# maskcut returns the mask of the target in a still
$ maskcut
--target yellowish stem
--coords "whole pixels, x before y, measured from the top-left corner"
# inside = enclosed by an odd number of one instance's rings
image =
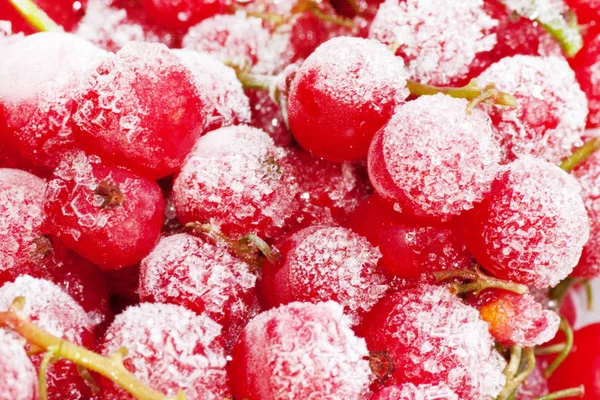
[[[62,27],[54,22],[50,17],[31,0],[9,0],[9,1],[17,11],[27,22],[39,32],[52,31],[61,31]]]
[[[434,275],[438,281],[443,281],[455,278],[471,280],[473,282],[461,284],[455,283],[451,284],[451,290],[456,294],[472,292],[477,296],[482,291],[489,288],[495,288],[510,291],[519,294],[525,294],[529,291],[527,286],[508,281],[497,279],[483,273],[478,265],[476,265],[475,270],[452,270],[435,272]]]
[[[560,167],[565,171],[570,172],[586,160],[590,156],[600,148],[600,137],[594,137],[589,140],[582,146],[578,148],[567,158],[561,163]]]

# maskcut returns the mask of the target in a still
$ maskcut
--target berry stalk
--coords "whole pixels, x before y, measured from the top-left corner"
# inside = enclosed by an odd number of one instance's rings
[[[55,22],[41,9],[31,0],[8,0],[12,5],[27,22],[39,32],[52,31],[59,31],[63,28]]]
[[[569,323],[565,318],[561,318],[561,322],[559,328],[563,332],[565,336],[565,346],[563,350],[552,362],[546,369],[544,372],[544,375],[547,379],[551,376],[567,357],[571,351],[573,344],[573,332],[572,328]]]
[[[476,266],[474,271],[472,270],[454,270],[433,272],[437,282],[455,278],[471,280],[473,282],[460,284],[456,283],[452,283],[450,287],[451,291],[457,294],[472,292],[477,296],[482,291],[489,288],[495,288],[510,291],[519,294],[524,294],[529,292],[527,286],[509,281],[501,280],[487,275],[482,272],[479,266]]]
[[[533,371],[535,367],[536,361],[533,348],[526,348],[521,351],[526,355],[527,364],[526,369],[512,377],[507,374],[507,382],[503,389],[497,397],[496,400],[507,400],[511,398],[512,393],[516,391],[521,383],[525,381],[526,379]],[[511,365],[513,360],[513,353],[511,350],[511,359],[508,365]],[[519,364],[520,362],[520,356],[519,358]]]
[[[585,393],[584,385],[580,385],[580,386],[559,391],[551,393],[545,396],[539,397],[534,400],[555,400],[564,398],[577,397],[583,397]]]
[[[590,156],[600,148],[600,137],[595,137],[590,139],[583,145],[575,150],[572,155],[567,158],[561,163],[560,167],[567,172],[570,172],[586,160]]]

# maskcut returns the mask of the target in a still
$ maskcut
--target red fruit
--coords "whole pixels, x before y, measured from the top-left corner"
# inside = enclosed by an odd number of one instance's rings
[[[598,372],[600,369],[600,354],[597,349],[600,349],[600,324],[596,323],[575,331],[574,336],[574,344],[573,348],[566,359],[548,380],[548,385],[551,392],[577,386],[583,384],[585,389],[585,394],[581,399],[588,400],[594,400],[600,398],[600,382],[598,378]]]
[[[372,376],[366,359],[368,355],[364,340],[356,337],[350,328],[350,321],[342,312],[342,307],[335,302],[316,303],[292,303],[260,314],[248,323],[232,352],[228,368],[228,374],[232,392],[235,398],[253,400],[270,400],[286,398],[301,399],[315,398],[356,399],[366,392]]]
[[[252,113],[250,125],[263,130],[271,137],[276,145],[281,146],[288,146],[292,144],[293,140],[282,113],[280,106],[273,102],[268,92],[263,90],[245,90],[249,100]]]
[[[588,127],[595,127],[600,126],[600,60],[600,28],[593,28],[585,35],[585,45],[575,58],[571,60],[571,65],[575,72],[578,81],[588,100],[589,108],[589,112],[587,122]]]
[[[428,384],[424,384],[416,386],[411,383],[404,384],[390,386],[385,388],[373,396],[370,400],[398,400],[402,399],[415,400],[441,399],[442,400],[459,400],[458,396],[444,384],[440,385]]]
[[[87,0],[32,0],[41,10],[47,13],[50,18],[67,31],[71,31],[76,27],[78,22],[85,13]],[[12,32],[23,32],[26,34],[31,34],[37,31],[17,12],[12,4],[7,0],[0,1],[0,18],[12,22]]]
[[[332,39],[318,47],[305,61],[297,72],[289,88],[288,109],[289,126],[296,139],[303,148],[315,156],[334,162],[360,160],[366,156],[369,144],[374,135],[390,117],[395,107],[403,103],[409,93],[405,86],[407,74],[402,61],[392,55],[386,47],[375,41],[359,38],[342,37]]]
[[[282,229],[286,220],[291,216],[297,206],[294,200],[296,190],[287,167],[284,163],[285,151],[275,146],[271,138],[261,130],[245,126],[234,126],[210,132],[199,140],[187,159],[174,183],[173,191],[177,215],[183,223],[199,221],[209,222],[219,228],[227,235],[241,235],[254,232],[262,236],[272,236]]]
[[[600,0],[565,0],[565,2],[576,14],[578,23],[582,24],[593,23],[600,20]]]
[[[506,166],[494,183],[490,195],[473,210],[465,214],[462,224],[467,246],[478,262],[495,277],[541,288],[554,286],[571,273],[580,257],[583,246],[588,241],[589,225],[586,210],[580,195],[581,188],[575,179],[555,165],[542,160],[524,157]]]
[[[32,363],[26,353],[22,343],[12,335],[3,330],[0,330],[0,359],[3,361],[0,364],[0,400],[36,400],[38,397],[37,391],[38,383],[36,371]]]
[[[344,228],[312,226],[296,233],[276,244],[282,258],[275,264],[265,263],[262,269],[262,278],[260,282],[261,294],[270,308],[296,301],[315,303],[321,301],[334,300],[343,306],[355,324],[363,314],[371,309],[388,289],[387,280],[376,270],[377,262],[380,257],[379,251],[364,238],[353,232]]]
[[[359,331],[365,338],[372,357],[371,365],[377,365],[374,361],[374,357],[380,356],[380,361],[392,361],[393,369],[374,370],[380,379],[389,378],[383,382],[387,385],[410,383],[416,385],[427,384],[446,385],[462,399],[481,399],[497,396],[505,383],[505,378],[502,371],[506,364],[505,360],[493,349],[494,343],[489,333],[487,324],[481,319],[477,310],[466,305],[444,286],[421,285],[421,286],[393,293],[380,302],[365,316]]]
[[[520,385],[517,393],[516,400],[535,400],[549,393],[548,386],[548,382],[544,375],[542,364],[538,362],[535,368],[531,374],[527,376],[527,379]]]
[[[188,399],[222,399],[228,396],[225,367],[226,361],[222,347],[219,341],[221,326],[203,314],[198,315],[180,306],[165,304],[149,304],[145,303],[128,309],[116,317],[106,333],[101,348],[104,355],[112,354],[124,345],[129,351],[124,363],[125,367],[144,383],[168,396],[175,397],[181,389]],[[115,400],[130,400],[134,397],[104,378],[101,382],[104,398]]]
[[[94,156],[87,156],[81,152],[68,155],[54,173],[46,191],[44,229],[59,243],[69,248],[101,267],[108,269],[117,269],[134,264],[147,255],[154,246],[160,234],[164,210],[164,201],[160,189],[156,183],[140,177],[126,170],[107,165]]]
[[[155,302],[181,305],[199,314],[204,313],[223,326],[223,338],[225,342],[235,341],[236,336],[246,324],[257,301],[255,291],[256,276],[250,272],[248,264],[234,257],[224,248],[184,233],[162,238],[154,249],[141,263],[139,293],[142,302]]]
[[[38,279],[26,275],[16,279],[14,283],[6,283],[0,289],[0,310],[6,311],[16,297],[25,296],[25,305],[21,313],[39,327],[56,336],[89,348],[94,345],[92,334],[93,324],[84,310],[67,294],[61,289],[49,281]],[[55,363],[50,364],[47,371],[48,398],[55,399],[82,399],[91,397],[90,390],[77,371],[76,365],[65,360],[60,360]],[[30,356],[37,371],[43,357],[43,353]]]
[[[219,13],[227,11],[227,1],[223,0],[142,0],[143,7],[149,18],[159,25],[174,30],[183,30],[207,18]]]
[[[103,62],[91,76],[88,83],[79,92],[76,99],[77,110],[73,116],[75,134],[78,142],[83,148],[99,155],[107,161],[126,167],[139,174],[155,179],[168,175],[179,168],[198,137],[203,133],[207,125],[207,117],[204,111],[204,103],[195,83],[192,72],[174,55],[164,45],[147,43],[130,43]]]
[[[552,339],[557,333],[560,322],[560,318],[555,312],[543,309],[542,305],[535,300],[533,296],[526,294],[522,295],[499,289],[489,289],[478,295],[471,303],[479,310],[482,319],[488,323],[491,335],[499,342],[506,346],[518,345],[524,347],[531,347],[545,343]]]
[[[574,73],[564,59],[556,57],[515,56],[506,58],[491,66],[476,79],[482,88],[493,82],[499,90],[513,94],[517,102],[517,106],[509,109],[503,109],[489,105],[484,107],[492,119],[496,139],[501,145],[506,159],[513,160],[517,157],[528,155],[558,163],[561,159],[570,155],[574,147],[582,144],[581,137],[584,131],[587,112],[587,101],[575,78]]]
[[[385,199],[395,202],[394,209],[405,214],[440,219],[447,219],[470,209],[485,197],[498,170],[499,151],[492,138],[491,121],[483,111],[475,110],[471,113],[466,112],[467,101],[440,94],[433,96],[424,96],[398,107],[391,119],[376,135],[369,150],[369,176],[376,192]]]
[[[71,118],[74,95],[83,82],[86,74],[98,65],[107,55],[104,51],[73,35],[62,33],[38,33],[11,42],[3,47],[0,62],[0,109],[4,108],[4,118],[0,117],[0,131],[9,145],[29,166],[36,167],[49,172],[57,166],[62,155],[67,151],[76,148],[71,126],[72,122]]]
[[[346,225],[354,231],[365,237],[381,251],[382,256],[377,265],[389,275],[401,278],[417,279],[421,278],[431,282],[436,281],[431,272],[453,269],[468,269],[473,267],[473,261],[462,238],[448,225],[432,225],[427,222],[405,216],[393,210],[393,205],[374,194],[363,201],[359,206],[350,216]]]

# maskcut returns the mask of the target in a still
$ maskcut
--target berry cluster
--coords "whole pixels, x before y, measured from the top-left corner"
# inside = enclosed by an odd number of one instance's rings
[[[352,400],[545,400],[573,397],[600,398],[598,378],[600,323],[573,331],[577,317],[570,293],[600,275],[600,151],[600,139],[591,128],[600,127],[600,0],[249,0],[0,0],[0,400],[223,400],[345,399]]]

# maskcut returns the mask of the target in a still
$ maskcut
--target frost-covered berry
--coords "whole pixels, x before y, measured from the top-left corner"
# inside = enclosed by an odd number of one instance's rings
[[[431,400],[435,399],[446,400],[459,400],[458,396],[444,384],[439,385],[429,384],[425,384],[415,385],[410,383],[396,385],[390,386],[383,389],[373,396],[370,400]]]
[[[549,394],[548,382],[544,375],[544,370],[543,363],[537,362],[535,368],[530,375],[528,375],[526,380],[520,385],[517,393],[516,400],[535,400],[545,395]]]
[[[22,343],[4,330],[0,330],[0,360],[3,360],[0,364],[0,400],[35,400],[38,398],[37,389],[37,377],[36,371],[25,350]]]
[[[250,89],[245,91],[250,103],[252,117],[249,125],[264,130],[271,137],[276,145],[281,146],[287,146],[291,145],[293,141],[292,136],[288,129],[280,106],[275,103],[268,92],[263,90],[258,90]]]
[[[24,310],[18,311],[39,327],[51,334],[77,344],[89,347],[94,345],[92,334],[93,325],[87,314],[79,304],[59,287],[49,281],[34,278],[26,275],[17,278],[14,282],[4,284],[0,289],[0,310],[7,310],[17,297],[25,297]],[[47,372],[48,398],[75,399],[91,398],[91,391],[77,371],[76,365],[62,359],[49,366]],[[35,354],[30,357],[37,370],[40,365],[44,354]]]
[[[130,43],[108,58],[91,74],[87,83],[78,92],[76,98],[77,110],[73,116],[76,140],[83,149],[100,156],[107,161],[128,168],[141,175],[156,179],[173,173],[181,166],[185,157],[206,127],[207,119],[202,98],[197,88],[192,72],[165,45],[152,43]]]
[[[0,61],[0,109],[3,109],[4,118],[0,117],[0,132],[7,137],[1,138],[30,165],[50,171],[57,166],[63,153],[77,147],[74,140],[71,115],[74,95],[84,81],[88,73],[92,70],[106,57],[107,53],[84,40],[70,34],[60,33],[37,33],[3,46]]]
[[[381,379],[387,377],[386,385],[409,383],[416,385],[433,382],[446,385],[461,399],[480,399],[497,396],[505,383],[505,378],[502,371],[506,364],[505,360],[493,349],[494,341],[489,333],[487,324],[481,319],[477,310],[465,304],[444,286],[421,285],[417,287],[400,291],[389,296],[375,306],[363,321],[359,333],[365,337],[372,358],[371,365],[376,365],[373,358],[377,357],[393,364],[379,374]]]
[[[404,104],[396,109],[391,119],[377,134],[371,144],[368,161],[369,176],[376,192],[382,197],[395,203],[394,208],[406,214],[443,219],[461,214],[485,197],[498,170],[500,152],[492,136],[491,120],[484,112],[476,109],[471,113],[466,112],[467,101],[440,94],[433,96],[424,96]]]
[[[255,286],[256,276],[250,272],[248,264],[234,257],[225,248],[187,234],[184,233],[162,238],[152,252],[141,262],[139,294],[142,302],[168,303],[181,305],[199,314],[204,313],[223,326],[225,342],[234,339],[250,317],[256,302]]]
[[[282,257],[273,264],[267,263],[263,266],[260,284],[261,293],[268,306],[273,307],[297,301],[314,302],[333,300],[345,307],[345,311],[357,323],[359,317],[370,309],[382,297],[388,288],[387,281],[377,270],[377,263],[380,257],[379,251],[364,238],[348,229],[337,227],[312,226],[304,229],[275,244]]]
[[[407,73],[402,60],[394,56],[384,45],[373,40],[348,37],[333,38],[322,44],[306,59],[297,72],[289,88],[288,109],[289,126],[294,136],[301,146],[315,156],[331,161],[347,161],[363,159],[367,153],[369,144],[374,135],[392,115],[394,108],[403,103],[409,93],[405,86]]]
[[[587,112],[587,101],[575,78],[574,73],[563,58],[553,57],[517,56],[503,59],[491,66],[476,79],[482,87],[493,82],[499,90],[513,94],[518,106],[507,109],[487,105],[485,108],[492,118],[495,137],[502,147],[505,157],[510,160],[525,155],[541,158],[551,162],[558,162],[563,158],[571,154],[574,147],[582,144],[581,137],[585,128]]]
[[[124,364],[136,377],[154,389],[174,398],[181,389],[188,399],[213,400],[226,398],[228,394],[225,365],[226,361],[223,349],[219,341],[221,326],[204,314],[198,315],[180,306],[167,304],[154,304],[144,303],[134,307],[131,307],[116,317],[114,321],[108,329],[101,344],[101,350],[104,355],[110,355],[123,346],[129,350]],[[101,380],[103,398],[113,400],[133,400],[132,396],[108,380]]]
[[[484,11],[483,0],[464,0],[443,6],[436,2],[425,0],[386,0],[380,7],[370,28],[369,37],[378,40],[391,47],[397,47],[397,54],[405,60],[412,79],[425,83],[437,85],[449,85],[457,81],[463,80],[468,73],[471,65],[478,53],[491,50],[497,41],[494,29],[498,23]]]
[[[600,126],[600,26],[589,30],[585,37],[585,46],[570,63],[576,75],[578,81],[588,100],[589,112],[587,122],[588,127],[596,127]],[[598,11],[600,14],[600,2]]]
[[[109,269],[116,269],[135,264],[148,254],[155,244],[161,232],[164,209],[164,201],[159,186],[154,182],[138,176],[126,170],[108,165],[95,156],[86,156],[83,152],[70,153],[55,171],[47,187],[44,208],[44,231],[50,234],[59,243],[69,248],[101,267]]]
[[[506,166],[493,184],[490,195],[473,210],[465,214],[461,224],[468,247],[475,258],[486,270],[496,277],[542,288],[555,285],[570,274],[580,258],[582,249],[589,237],[589,223],[584,203],[581,197],[581,188],[575,179],[557,166],[542,160],[524,157]]]
[[[368,352],[363,339],[358,338],[350,328],[350,320],[342,313],[342,306],[334,302],[316,303],[292,303],[260,314],[247,325],[232,352],[228,372],[232,392],[235,398],[254,400],[272,400],[284,398],[302,399],[315,398],[358,399],[365,394],[372,377],[367,359]]]
[[[245,234],[254,232],[261,235],[271,236],[282,229],[286,220],[290,217],[297,206],[294,200],[296,190],[291,178],[290,172],[284,163],[285,151],[275,146],[271,138],[261,130],[242,125],[224,128],[210,132],[198,141],[175,180],[173,191],[177,214],[182,223],[195,222],[209,222],[222,230],[226,234]]]

